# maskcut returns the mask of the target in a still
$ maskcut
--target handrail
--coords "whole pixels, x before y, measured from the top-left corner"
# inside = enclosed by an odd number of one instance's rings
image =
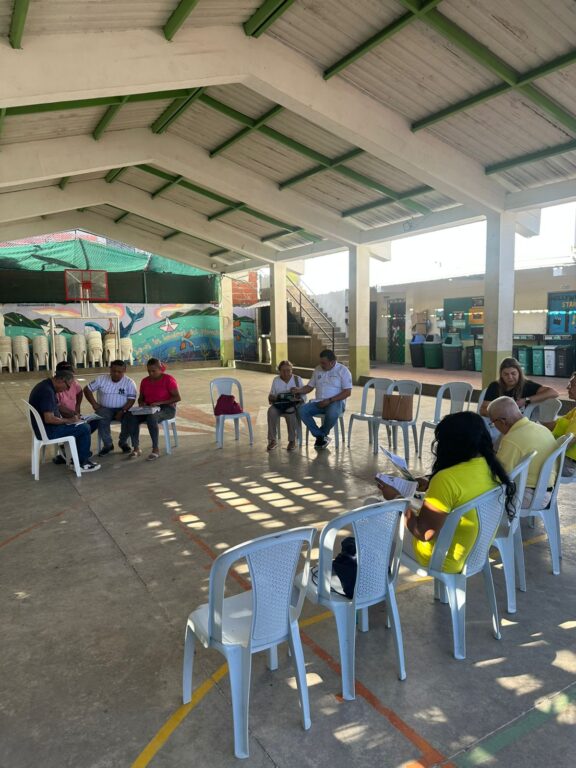
[[[313,303],[308,295],[288,276],[289,281],[298,292],[298,301],[301,320],[304,312],[306,314],[311,322],[318,327],[322,335],[326,337],[331,345],[332,350],[334,350],[335,342],[335,324],[326,316],[322,310]],[[318,322],[308,310],[302,304],[302,297],[304,297],[312,306],[315,311],[319,313],[331,329],[331,333],[327,332]]]

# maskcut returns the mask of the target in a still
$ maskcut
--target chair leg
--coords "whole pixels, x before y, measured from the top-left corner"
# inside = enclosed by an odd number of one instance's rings
[[[40,443],[34,442],[32,448],[32,473],[36,481],[40,480],[39,479],[40,455],[41,446]]]
[[[69,438],[68,444],[71,455],[71,459],[73,463],[75,470],[76,475],[79,479],[81,476],[80,464],[75,438]]]
[[[270,671],[274,671],[278,669],[278,649],[276,645],[269,647],[267,655],[268,655],[268,668]]]
[[[402,632],[400,619],[393,583],[388,586],[387,607],[387,617],[391,620],[393,635],[398,667],[398,676],[400,680],[406,680],[406,674]]]
[[[544,511],[542,515],[543,522],[548,538],[549,545],[552,563],[552,571],[554,575],[560,575],[560,556],[558,530],[556,518],[558,513],[557,508]]]
[[[434,579],[434,599],[439,601],[443,604],[448,604],[448,598],[445,584],[439,579]]]
[[[174,446],[175,448],[179,446],[178,438],[177,427],[175,422],[173,422],[171,426],[172,427],[173,437]]]
[[[339,424],[340,426],[342,443],[343,447],[345,446],[346,442],[345,425],[343,416],[339,416]]]
[[[339,646],[342,682],[342,695],[345,700],[355,700],[355,643],[356,625],[353,604],[348,605],[339,605],[334,612],[336,622]]]
[[[338,450],[339,449],[340,437],[339,433],[340,429],[339,421],[337,420],[334,426],[334,445],[336,450]]]
[[[289,647],[295,665],[296,679],[298,690],[304,730],[308,730],[311,726],[311,721],[305,663],[299,630],[297,622],[291,623],[289,638]]]
[[[496,599],[491,568],[489,560],[488,558],[483,570],[485,589],[491,611],[493,628],[493,632],[496,639],[501,639],[501,636],[498,611]]]
[[[183,704],[190,703],[192,696],[192,686],[193,670],[195,646],[195,635],[191,628],[187,625],[185,635],[183,670]]]
[[[408,426],[404,424],[401,425],[404,447],[404,454],[406,463],[410,462],[409,461],[410,455],[410,444],[409,439]]]
[[[373,442],[373,433],[372,424],[369,420],[367,423],[368,429],[368,436],[369,444],[370,446]],[[348,445],[350,445],[350,432],[349,430],[348,441]]]
[[[420,431],[420,434],[418,450],[418,455],[421,459],[422,455],[423,447],[424,435],[426,427],[426,424],[422,424]]]
[[[348,444],[350,444],[353,424],[355,419],[353,414],[351,414],[349,419],[348,432]],[[369,431],[369,442],[372,443],[372,439],[370,431],[370,424],[368,421]]]
[[[525,592],[527,592],[525,568],[524,551],[520,524],[518,526],[514,535],[514,554],[517,582],[519,590]]]
[[[358,617],[359,621],[357,622],[359,631],[364,632],[369,632],[369,621],[368,608],[363,608],[358,610]]]
[[[223,448],[224,422],[224,417],[219,415],[216,419],[216,442],[218,448]]]
[[[516,584],[514,556],[514,544],[510,537],[501,540],[497,545],[501,557],[504,574],[507,597],[507,612],[511,614],[516,613]]]
[[[251,418],[249,414],[246,414],[246,417],[249,434],[249,441],[250,445],[253,445],[253,432]]]
[[[418,439],[417,428],[415,424],[412,424],[411,426],[414,444],[415,448],[414,449],[417,454],[418,448]]]
[[[228,649],[226,655],[228,663],[232,700],[234,735],[234,755],[239,758],[247,758],[249,754],[248,720],[250,688],[251,668],[251,655],[250,650],[238,645]]]
[[[236,419],[235,417],[234,422],[235,438],[235,442],[239,440],[239,419]]]
[[[453,575],[445,585],[448,596],[452,619],[453,638],[454,650],[454,657],[459,660],[466,659],[465,634],[466,585],[466,577],[459,575]]]
[[[167,421],[162,422],[163,427],[165,442],[165,446],[166,454],[168,455],[172,453],[169,425]]]
[[[373,439],[372,438],[373,454],[378,456],[379,448],[379,442],[378,438],[379,432],[379,426],[380,426],[378,422],[368,422],[369,427],[372,431]]]

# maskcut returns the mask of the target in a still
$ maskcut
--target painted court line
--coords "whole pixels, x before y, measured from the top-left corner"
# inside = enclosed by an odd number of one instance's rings
[[[37,522],[27,528],[8,538],[0,542],[0,548],[4,547],[35,529],[42,526],[47,523],[64,515],[68,510],[63,510],[63,511]]]

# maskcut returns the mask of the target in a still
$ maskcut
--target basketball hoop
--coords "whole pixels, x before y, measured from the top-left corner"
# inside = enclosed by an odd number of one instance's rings
[[[109,297],[108,287],[107,272],[102,270],[81,270],[69,269],[64,271],[65,289],[66,302],[107,302]]]

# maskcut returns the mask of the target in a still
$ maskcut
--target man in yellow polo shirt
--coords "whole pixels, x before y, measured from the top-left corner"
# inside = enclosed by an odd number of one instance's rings
[[[515,401],[505,395],[492,401],[488,407],[488,414],[492,423],[502,435],[497,453],[497,458],[509,473],[526,454],[536,450],[536,455],[530,463],[526,488],[522,504],[523,508],[529,507],[533,497],[543,463],[556,446],[555,438],[548,428],[523,416]],[[556,471],[552,470],[547,486],[551,489],[556,479]]]
[[[555,438],[571,433],[575,438],[569,446],[566,452],[562,472],[562,477],[572,477],[576,472],[576,407],[565,415],[558,418],[556,422],[550,426],[552,433]],[[571,400],[576,400],[576,372],[574,372],[569,381],[567,387],[568,395]]]

